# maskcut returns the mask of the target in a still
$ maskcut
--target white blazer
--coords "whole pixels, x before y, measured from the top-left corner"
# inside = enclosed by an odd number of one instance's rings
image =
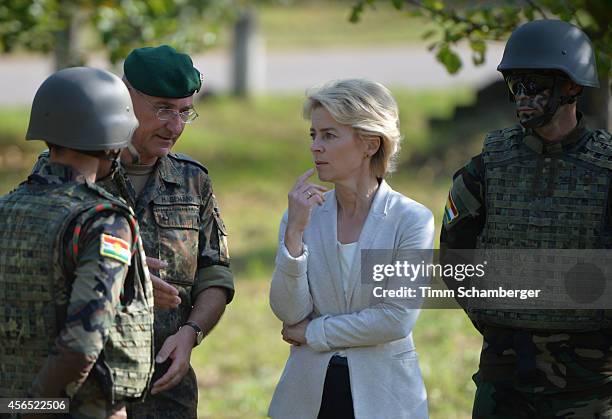
[[[290,355],[274,394],[268,413],[273,419],[316,419],[320,407],[327,367],[331,357],[340,349],[345,350],[348,360],[355,419],[419,419],[428,417],[426,394],[411,333],[420,310],[408,308],[406,300],[395,298],[372,303],[372,289],[375,284],[362,283],[360,272],[361,258],[356,256],[349,278],[349,284],[345,295],[337,257],[337,203],[334,189],[325,194],[325,204],[313,208],[310,221],[303,235],[304,253],[295,259],[288,252],[284,243],[287,212],[282,219],[279,235],[279,245],[270,293],[270,305],[276,316],[286,324],[295,324],[307,317],[312,318],[306,330],[307,345],[291,346]],[[434,220],[430,211],[424,206],[392,190],[386,182],[382,181],[374,198],[359,239],[359,249],[432,249],[434,236]],[[388,260],[375,263],[392,263],[392,257]]]

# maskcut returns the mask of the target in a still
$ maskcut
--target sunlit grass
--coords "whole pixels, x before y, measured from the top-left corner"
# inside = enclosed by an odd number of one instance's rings
[[[255,419],[264,417],[274,388],[286,360],[289,348],[280,338],[280,323],[269,310],[267,296],[277,242],[278,223],[286,207],[287,193],[297,176],[311,166],[307,122],[301,118],[302,96],[270,96],[243,100],[226,97],[208,98],[196,105],[201,117],[186,129],[175,149],[187,153],[204,163],[209,170],[229,233],[229,242],[237,290],[235,299],[229,306],[220,324],[195,352],[193,358],[200,389],[200,417],[214,419]],[[474,390],[470,377],[476,368],[479,349],[478,337],[464,314],[455,310],[424,310],[415,328],[414,334],[429,395],[432,419],[469,418]],[[405,137],[400,164],[405,162],[416,151],[426,154],[431,145],[429,118],[450,116],[456,104],[469,102],[473,97],[468,90],[419,92],[394,90],[400,108],[402,133]],[[43,144],[24,141],[29,109],[0,109],[0,193],[5,193],[26,176]],[[392,187],[432,209],[439,229],[447,189],[450,183],[450,173],[435,178],[426,167],[411,167],[403,163],[399,171],[388,179]]]
[[[197,372],[200,392],[199,413],[201,418],[215,419],[219,418],[252,419],[265,418],[269,402],[288,355],[288,346],[280,337],[281,324],[274,316],[268,307],[269,275],[253,281],[237,281],[236,300],[228,307],[221,323],[195,352],[192,359]],[[475,389],[470,376],[475,372],[478,360],[479,338],[463,312],[458,310],[423,310],[414,330],[414,335],[421,367],[428,393],[431,419],[469,418]]]

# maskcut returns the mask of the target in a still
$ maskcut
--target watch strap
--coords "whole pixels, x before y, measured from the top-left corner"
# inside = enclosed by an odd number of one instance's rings
[[[194,346],[196,346],[200,344],[203,339],[204,335],[202,330],[195,322],[191,321],[187,321],[181,327],[185,326],[189,326],[194,329],[194,330],[196,334],[196,341]]]

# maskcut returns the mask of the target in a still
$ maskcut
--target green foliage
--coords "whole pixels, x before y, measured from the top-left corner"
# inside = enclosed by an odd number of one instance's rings
[[[93,0],[95,4],[92,19],[96,28],[99,33],[113,63],[125,57],[131,49],[144,45],[167,43],[188,52],[196,51],[202,47],[214,43],[220,25],[235,18],[234,2],[221,0],[156,0],[150,1],[128,0]]]
[[[9,52],[17,47],[21,47],[35,51],[48,52],[56,48],[59,42],[58,36],[76,22],[85,20],[93,22],[94,28],[113,63],[125,57],[130,50],[139,46],[166,43],[189,52],[197,50],[214,42],[220,25],[232,20],[240,6],[240,0],[39,0],[6,0],[0,6],[0,52]]]
[[[13,50],[16,46],[23,46],[29,49],[40,51],[47,52],[53,47],[53,37],[52,32],[60,29],[61,23],[58,18],[58,1],[34,0],[35,1],[18,0],[7,0],[0,4],[0,51],[9,52]]]
[[[457,53],[451,50],[448,44],[444,44],[443,46],[439,48],[436,57],[446,68],[449,73],[453,74],[457,72],[461,67],[462,63],[460,58]]]
[[[492,4],[468,3],[465,7],[459,8],[456,1],[448,0],[359,0],[354,3],[350,20],[357,23],[367,7],[375,7],[376,3],[390,1],[398,9],[406,9],[410,15],[425,17],[435,22],[442,31],[439,37],[429,47],[450,73],[455,73],[461,66],[461,60],[454,51],[459,42],[468,41],[473,53],[472,60],[477,65],[484,63],[486,51],[486,40],[505,40],[513,30],[523,22],[544,18],[557,18],[570,22],[583,29],[591,39],[596,50],[600,75],[609,74],[612,66],[612,32],[609,23],[612,18],[612,9],[608,0],[529,0],[525,1],[503,0]],[[423,39],[429,39],[436,35],[436,31],[429,31],[423,34]]]

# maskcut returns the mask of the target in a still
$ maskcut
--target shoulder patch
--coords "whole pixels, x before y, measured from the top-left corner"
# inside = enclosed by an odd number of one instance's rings
[[[177,160],[186,162],[191,163],[199,167],[207,174],[208,174],[208,170],[207,169],[203,164],[189,156],[185,154],[181,153],[170,153],[168,156]]]
[[[461,220],[467,217],[476,217],[480,214],[482,205],[478,197],[473,195],[465,184],[463,173],[453,179],[453,184],[448,194],[447,200],[444,212],[443,223],[444,227],[448,229]]]
[[[100,255],[114,259],[125,264],[130,265],[131,259],[130,245],[124,240],[107,234],[102,234],[101,237],[100,251]]]
[[[459,215],[459,213],[452,197],[451,193],[449,192],[445,208],[444,215],[444,224],[451,225]]]

